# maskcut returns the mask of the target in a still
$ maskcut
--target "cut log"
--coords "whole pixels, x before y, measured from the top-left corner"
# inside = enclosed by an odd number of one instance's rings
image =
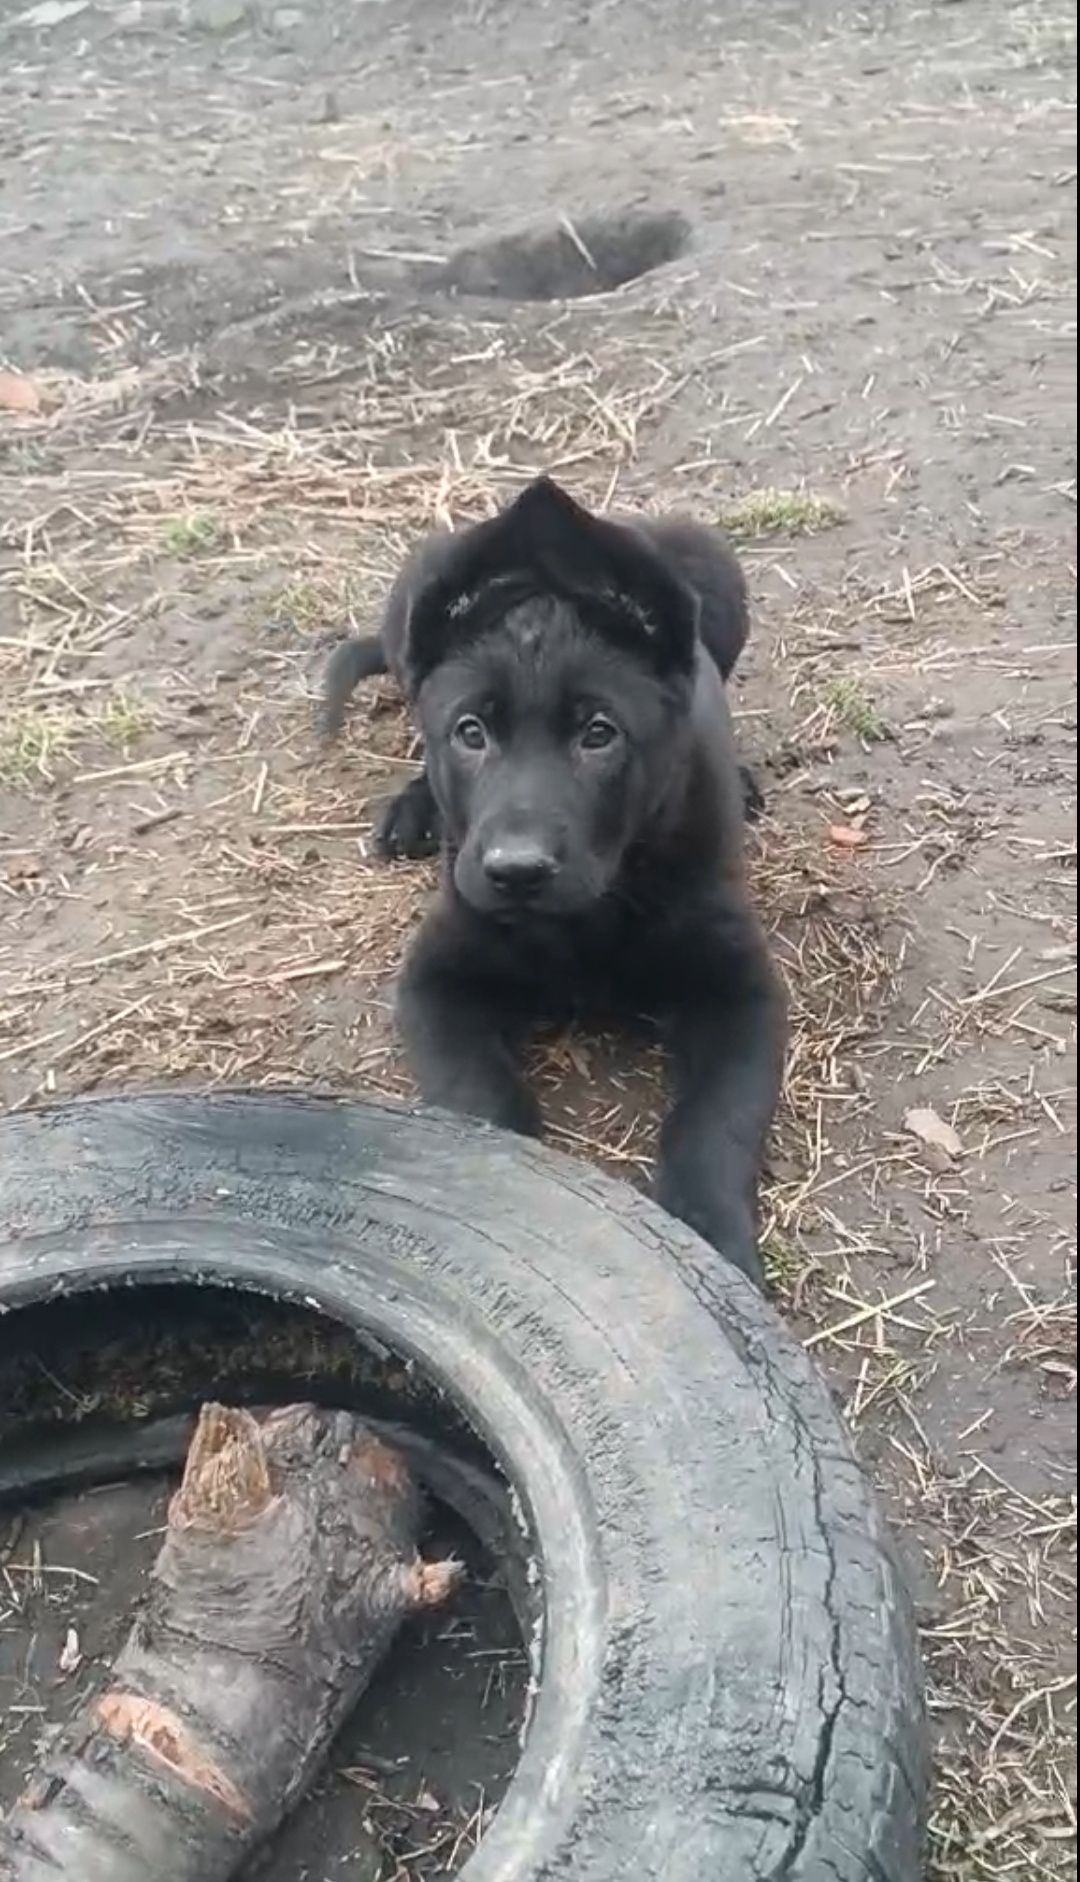
[[[145,1601],[103,1691],[55,1738],[43,1765],[0,1827],[0,1880],[15,1882],[225,1882],[270,1834],[302,1794],[404,1616],[447,1597],[461,1572],[456,1562],[425,1563],[417,1554],[420,1497],[400,1456],[350,1415],[294,1405],[257,1420],[251,1413],[210,1405],[200,1415]]]

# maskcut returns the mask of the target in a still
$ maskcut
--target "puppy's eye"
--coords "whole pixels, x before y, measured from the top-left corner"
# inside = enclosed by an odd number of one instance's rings
[[[594,751],[605,749],[615,742],[619,735],[618,728],[608,719],[602,715],[594,715],[585,725],[582,731],[580,741],[583,749]]]
[[[457,722],[453,731],[453,738],[456,743],[470,752],[477,753],[485,750],[488,743],[486,729],[482,721],[474,715],[466,715]]]

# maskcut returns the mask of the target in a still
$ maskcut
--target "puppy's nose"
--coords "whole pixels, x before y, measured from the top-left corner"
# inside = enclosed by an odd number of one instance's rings
[[[534,895],[555,875],[557,866],[555,857],[534,839],[506,837],[494,844],[484,852],[483,865],[485,874],[491,883],[503,893],[523,897]]]

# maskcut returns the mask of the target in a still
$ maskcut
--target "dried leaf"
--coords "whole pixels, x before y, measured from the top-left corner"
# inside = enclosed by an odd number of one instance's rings
[[[957,1132],[931,1108],[915,1108],[907,1111],[904,1116],[904,1128],[929,1146],[944,1153],[951,1159],[963,1154],[963,1144]]]
[[[40,409],[40,396],[34,381],[24,375],[9,371],[0,371],[0,410],[15,412],[34,413]]]
[[[863,846],[868,840],[867,833],[863,829],[850,825],[830,825],[828,831],[828,836],[831,843],[840,847],[853,849]]]

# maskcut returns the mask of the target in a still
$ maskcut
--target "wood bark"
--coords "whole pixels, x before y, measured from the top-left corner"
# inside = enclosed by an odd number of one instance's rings
[[[400,1456],[350,1415],[292,1405],[257,1419],[249,1412],[209,1405],[200,1416],[145,1601],[105,1686],[62,1731],[0,1830],[0,1882],[225,1882],[272,1832],[301,1795],[405,1615],[447,1597],[460,1572],[455,1562],[426,1563],[417,1555],[420,1497]]]

